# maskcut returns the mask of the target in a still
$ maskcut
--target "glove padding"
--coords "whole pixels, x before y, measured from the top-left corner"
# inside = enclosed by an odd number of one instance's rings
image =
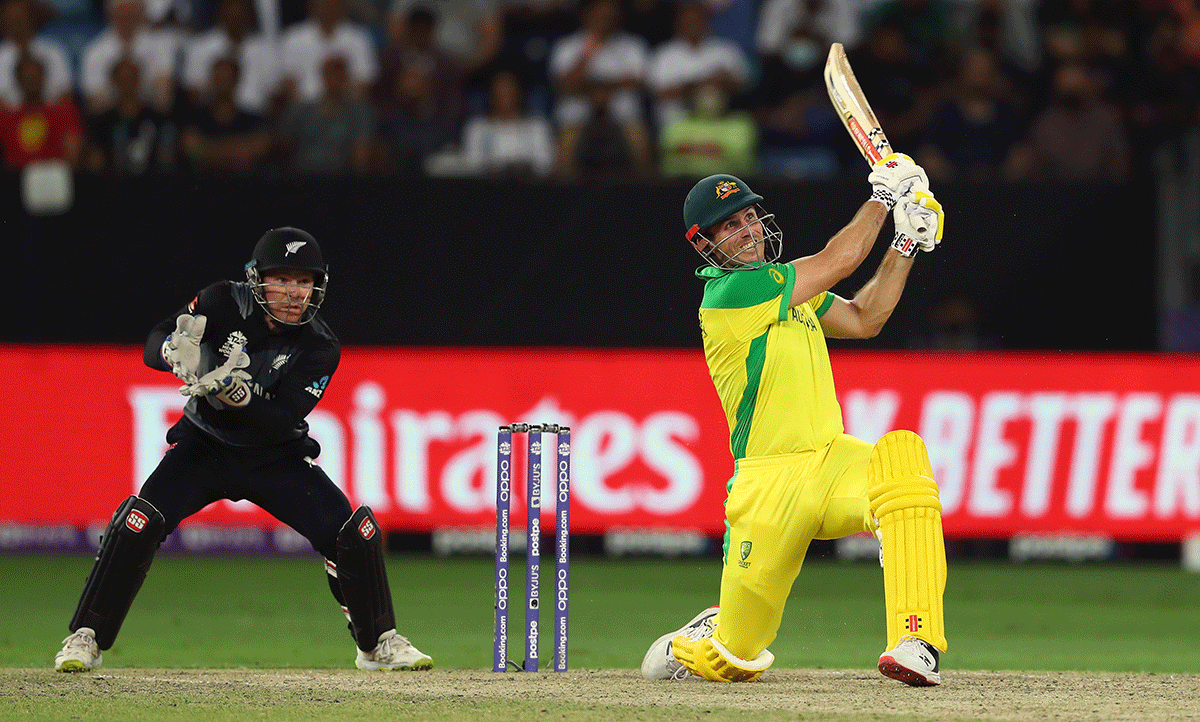
[[[934,250],[942,238],[944,226],[944,213],[940,204],[930,192],[918,191],[901,199],[893,212],[894,223],[896,232],[891,246],[905,257],[912,257],[919,250],[930,252]]]
[[[200,315],[183,314],[178,317],[175,330],[165,338],[161,352],[162,358],[170,367],[175,376],[189,385],[196,382],[198,370],[201,360],[201,350],[200,343],[206,327],[206,316]]]
[[[246,382],[251,378],[250,374],[242,370],[249,366],[250,360],[243,347],[239,346],[231,351],[225,363],[200,377],[194,382],[180,388],[180,393],[186,396],[203,397],[213,397],[228,406],[243,406],[250,402],[250,390]]]
[[[925,171],[906,154],[891,153],[872,166],[872,171],[868,178],[873,187],[872,199],[881,201],[891,210],[896,204],[896,200],[916,191],[928,191],[929,183]],[[890,194],[891,200],[887,200]]]

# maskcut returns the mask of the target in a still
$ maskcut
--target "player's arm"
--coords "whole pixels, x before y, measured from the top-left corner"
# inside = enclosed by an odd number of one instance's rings
[[[816,254],[791,261],[795,268],[795,283],[790,301],[791,306],[800,305],[852,274],[868,256],[888,215],[897,204],[897,200],[910,194],[914,188],[928,189],[928,181],[923,170],[908,155],[892,154],[873,165],[868,180],[872,185],[872,194],[846,226],[829,240],[824,248]]]
[[[831,288],[854,272],[868,256],[889,213],[889,208],[883,203],[870,200],[862,205],[852,220],[828,241],[825,247],[816,254],[790,261],[795,268],[795,281],[789,306],[796,306]]]
[[[911,269],[915,255],[919,251],[933,252],[941,239],[944,226],[944,215],[940,204],[928,191],[917,191],[902,198],[895,209],[896,235],[876,273],[848,302],[835,296],[832,305],[820,319],[825,335],[836,338],[871,338],[878,334],[896,307]]]
[[[825,336],[835,338],[864,339],[876,336],[893,312],[900,298],[913,263],[913,257],[905,257],[893,249],[889,249],[876,272],[868,282],[849,301],[834,295],[832,305],[819,319]]]

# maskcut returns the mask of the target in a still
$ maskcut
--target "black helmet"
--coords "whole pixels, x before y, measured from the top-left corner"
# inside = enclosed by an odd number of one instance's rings
[[[312,320],[324,300],[327,287],[328,273],[319,245],[312,235],[300,229],[288,226],[267,231],[256,244],[251,259],[245,266],[247,280],[256,299],[271,318],[280,323],[288,323],[273,315],[266,299],[261,276],[268,271],[283,268],[309,271],[314,274],[314,286],[309,305],[300,321],[292,325],[302,325]]]

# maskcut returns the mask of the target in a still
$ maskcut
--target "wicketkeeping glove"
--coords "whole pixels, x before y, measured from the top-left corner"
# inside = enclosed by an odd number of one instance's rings
[[[872,173],[867,177],[873,188],[872,199],[885,204],[889,210],[894,208],[898,199],[912,192],[919,191],[928,191],[929,185],[925,171],[906,154],[891,153],[872,166]]]
[[[911,257],[919,250],[929,252],[934,250],[942,238],[944,226],[944,214],[940,204],[930,192],[917,191],[901,199],[893,212],[894,221],[896,232],[891,246],[906,257]]]
[[[202,376],[194,382],[180,388],[180,393],[186,396],[207,397],[211,396],[227,406],[244,406],[250,402],[250,388],[245,382],[251,378],[250,374],[242,370],[250,364],[249,356],[244,353],[244,347],[237,347],[231,351],[225,363]]]
[[[197,373],[201,358],[200,343],[206,327],[206,316],[183,314],[178,317],[175,330],[165,338],[161,351],[162,357],[177,377],[189,385],[197,381]]]

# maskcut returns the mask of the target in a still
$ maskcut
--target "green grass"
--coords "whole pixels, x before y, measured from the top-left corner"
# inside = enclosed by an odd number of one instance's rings
[[[1200,593],[1200,575],[1183,573],[1175,565],[1025,566],[998,564],[952,564],[945,600],[949,652],[944,659],[945,668],[968,670],[1056,670],[1200,673],[1200,632],[1195,615]],[[157,559],[113,649],[105,654],[105,668],[289,668],[344,669],[352,665],[353,647],[342,618],[326,587],[322,565],[317,558],[205,558],[164,556]],[[649,642],[718,599],[719,562],[713,558],[676,560],[580,558],[572,563],[571,659],[573,668],[636,668]],[[881,569],[870,564],[807,563],[795,585],[778,639],[771,647],[781,668],[872,668],[884,644]],[[400,631],[435,659],[439,668],[490,668],[492,629],[492,559],[480,557],[446,559],[422,555],[393,555],[387,560]],[[0,611],[0,668],[48,668],[63,636],[91,564],[90,556],[4,556],[0,558]],[[514,615],[513,656],[518,654],[519,621]],[[543,635],[543,658],[549,659],[552,636]]]

